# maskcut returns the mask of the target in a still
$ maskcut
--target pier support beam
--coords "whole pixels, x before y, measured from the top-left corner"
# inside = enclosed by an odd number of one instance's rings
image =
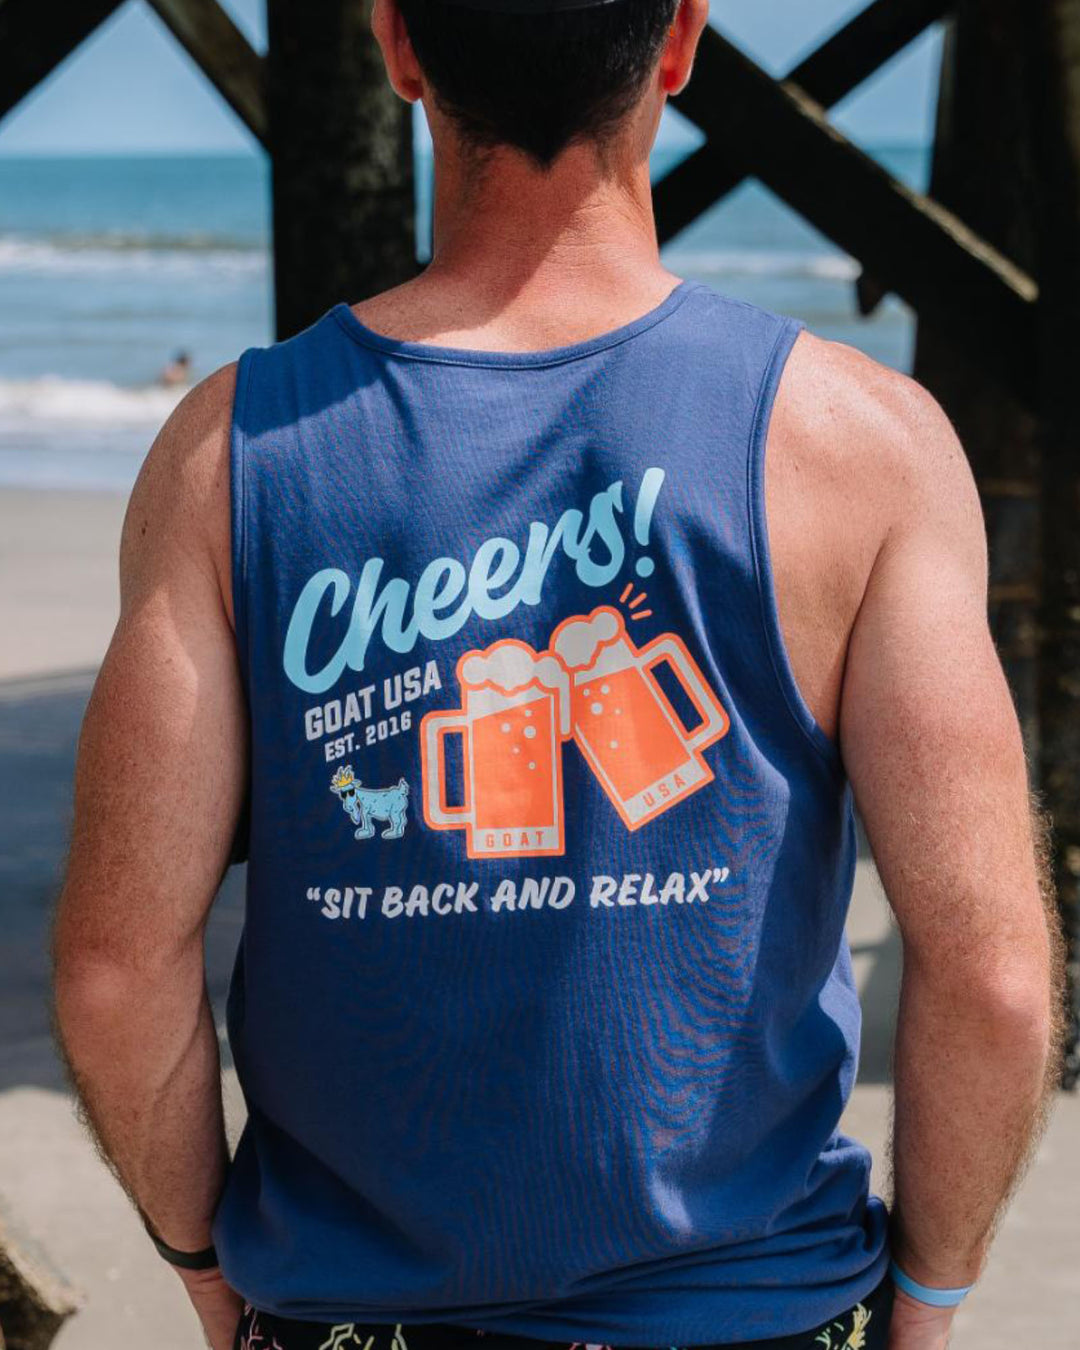
[[[1040,438],[1042,538],[1042,586],[1039,698],[1041,784],[1054,824],[1054,875],[1069,940],[1070,1026],[1065,1075],[1067,1085],[1074,1086],[1080,1073],[1080,786],[1080,383],[1080,134],[1080,0],[1036,0],[1034,17],[1041,79],[1036,95],[1040,271],[1043,283],[1040,306]]]
[[[930,195],[960,216],[984,238],[1029,273],[1036,273],[1036,229],[1031,104],[1030,15],[1025,0],[959,0],[945,42]],[[1002,382],[991,379],[961,344],[944,336],[931,320],[919,321],[914,375],[940,399],[962,439],[980,491],[989,540],[991,625],[1018,712],[1033,773],[1039,764],[1037,615],[1040,563],[1037,419]]]
[[[273,187],[273,222],[277,335],[286,338],[315,320],[336,302],[360,300],[416,274],[411,107],[397,96],[388,83],[377,44],[370,30],[371,0],[268,0],[267,88]]]

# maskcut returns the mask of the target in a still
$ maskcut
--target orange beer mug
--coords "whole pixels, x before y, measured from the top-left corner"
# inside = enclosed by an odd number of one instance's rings
[[[604,605],[587,615],[564,620],[553,632],[549,646],[571,676],[572,736],[627,828],[634,831],[711,781],[714,775],[700,752],[724,736],[730,727],[729,719],[682,640],[666,633],[638,649],[628,634],[620,612]],[[685,727],[652,671],[666,660],[702,721],[693,730]]]
[[[531,646],[515,639],[503,639],[484,650],[466,652],[455,666],[464,707],[447,712],[428,713],[421,721],[421,750],[425,823],[436,829],[465,829],[468,858],[557,855],[565,852],[561,746],[570,736],[570,691],[568,674],[552,654],[538,654]],[[445,736],[458,733],[463,739],[464,792],[462,805],[448,805],[446,787]]]

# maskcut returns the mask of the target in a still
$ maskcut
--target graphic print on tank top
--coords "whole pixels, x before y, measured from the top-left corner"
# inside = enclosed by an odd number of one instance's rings
[[[628,830],[636,830],[712,780],[713,774],[701,752],[727,732],[729,719],[685,646],[675,634],[663,634],[639,648],[629,634],[624,616],[612,606],[600,606],[587,615],[565,619],[554,629],[548,650],[541,654],[516,639],[502,639],[484,650],[467,652],[456,665],[463,706],[451,713],[431,713],[423,718],[421,738],[425,821],[435,829],[466,829],[469,858],[563,854],[565,809],[561,767],[564,742],[574,742]],[[465,738],[463,806],[446,806],[443,736],[457,731]],[[686,728],[652,670],[666,660],[702,719],[695,728]],[[652,611],[637,608],[647,600],[630,582],[619,599],[630,599],[630,619],[649,618]]]
[[[406,600],[400,578],[377,588],[382,568],[367,563],[362,571],[353,618],[338,657],[360,670],[379,627],[388,646],[400,651],[419,637],[447,636],[447,619],[435,615],[460,597],[460,622],[493,602],[491,592],[511,586],[493,605],[499,618],[542,594],[544,577],[559,546],[575,562],[582,581],[613,588],[612,602],[558,620],[543,651],[510,636],[462,654],[455,665],[458,707],[428,711],[419,721],[422,815],[428,828],[464,832],[468,859],[564,855],[566,843],[563,756],[580,753],[626,830],[637,831],[713,781],[714,773],[702,752],[725,736],[731,720],[682,639],[671,631],[638,642],[630,626],[655,618],[646,587],[656,565],[645,551],[636,560],[637,581],[620,582],[627,546],[621,529],[622,482],[594,498],[587,516],[569,509],[551,531],[539,535],[533,523],[524,555],[514,541],[495,536],[479,548],[468,577],[456,560],[435,559],[412,594],[412,625],[403,622]],[[390,786],[368,786],[348,764],[335,770],[328,787],[353,825],[355,839],[381,838],[402,839],[409,819],[410,786],[403,776]],[[310,580],[296,606],[286,640],[284,667],[294,683],[318,689],[328,675],[307,673],[306,640],[324,591],[332,587],[338,600],[342,574],[325,569]],[[665,473],[651,467],[643,476],[633,520],[634,542],[647,549],[649,527]],[[692,712],[689,726],[657,675],[664,666]],[[452,783],[446,740],[460,737],[459,781]],[[397,735],[412,730],[412,716],[396,718]],[[404,672],[383,685],[404,691]],[[420,690],[415,667],[409,672],[414,693]],[[330,678],[340,676],[341,660],[334,659]],[[434,671],[429,683],[442,688]],[[355,734],[341,739],[354,746]]]

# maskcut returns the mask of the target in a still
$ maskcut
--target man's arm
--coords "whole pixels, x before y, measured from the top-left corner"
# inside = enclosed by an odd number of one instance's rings
[[[898,378],[887,393],[892,434],[880,449],[878,472],[887,476],[895,505],[851,634],[841,698],[840,744],[858,805],[903,942],[903,975],[894,1063],[892,1243],[897,1262],[913,1279],[935,1287],[965,1286],[978,1278],[998,1219],[1044,1126],[1056,1077],[1060,1030],[1061,943],[1042,860],[1042,819],[1031,803],[1020,727],[987,621],[987,559],[985,529],[975,482],[954,432],[932,398]]]
[[[228,1166],[217,1039],[205,985],[203,937],[208,912],[225,870],[246,784],[246,716],[232,630],[228,559],[228,433],[234,374],[228,367],[192,391],[165,425],[148,456],[129,503],[120,548],[121,613],[83,722],[78,750],[72,846],[53,931],[56,1028],[86,1123],[121,1184],[169,1245],[195,1251],[210,1245],[210,1224]],[[221,1326],[206,1328],[221,1343],[234,1326],[239,1305],[235,1296],[216,1299]]]

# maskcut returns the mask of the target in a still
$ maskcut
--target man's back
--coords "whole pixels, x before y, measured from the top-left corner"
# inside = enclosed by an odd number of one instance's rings
[[[232,596],[253,744],[247,924],[230,1005],[230,1036],[251,1113],[214,1229],[225,1277],[264,1310],[316,1320],[405,1320],[410,1311],[507,1332],[572,1336],[584,1322],[606,1341],[641,1344],[780,1336],[839,1313],[880,1282],[886,1259],[884,1206],[867,1195],[869,1156],[835,1131],[857,1062],[858,1009],[843,932],[856,844],[840,754],[799,698],[777,623],[764,521],[765,445],[775,394],[799,326],[682,281],[657,306],[612,330],[553,349],[507,352],[410,342],[378,334],[341,305],[295,340],[241,359],[232,429]]]
[[[904,483],[917,483],[927,494],[943,496],[946,512],[966,514],[977,539],[983,536],[979,504],[968,466],[950,425],[932,398],[915,382],[848,347],[802,330],[783,369],[768,432],[765,478],[769,554],[783,640],[801,696],[829,740],[838,740],[842,680],[848,641],[880,547],[895,523]],[[494,312],[480,326],[459,322],[464,307],[456,294],[434,301],[402,285],[352,307],[354,314],[369,329],[402,341],[479,350],[527,352],[579,342],[611,330],[652,307],[647,296],[635,307],[623,298],[616,304],[573,288],[521,304],[519,313]],[[677,391],[681,373],[673,368],[666,377]],[[679,280],[668,273],[660,295]]]

